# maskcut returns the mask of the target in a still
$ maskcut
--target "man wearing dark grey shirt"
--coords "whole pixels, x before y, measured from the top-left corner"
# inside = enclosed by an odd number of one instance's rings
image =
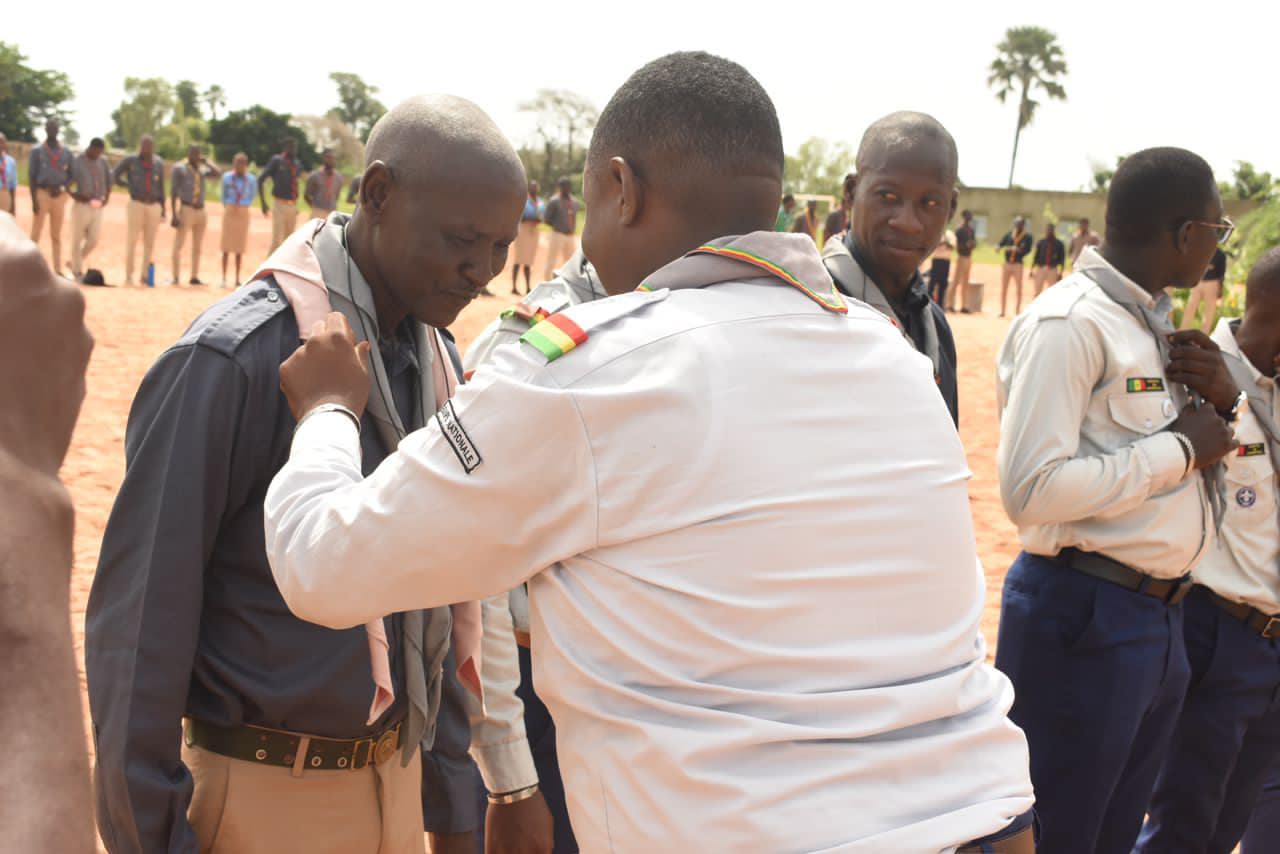
[[[207,176],[220,177],[221,171],[207,162],[199,145],[194,144],[189,147],[187,160],[174,166],[171,177],[172,189],[172,225],[176,230],[172,254],[172,284],[180,283],[180,257],[187,234],[191,234],[192,242],[191,285],[203,285],[198,275],[200,255],[204,235],[207,225],[204,181]]]
[[[118,164],[113,173],[116,183],[128,188],[130,196],[128,209],[126,241],[126,284],[134,283],[134,261],[137,241],[140,236],[143,242],[142,278],[138,280],[140,284],[147,284],[147,273],[152,264],[155,236],[165,212],[164,163],[154,152],[154,141],[149,134],[140,139],[139,154],[127,156]]]
[[[296,156],[297,142],[290,137],[282,141],[281,152],[273,156],[258,177],[259,195],[264,216],[270,214],[272,218],[272,252],[296,229],[297,218],[298,177],[302,167]],[[269,178],[272,183],[273,208],[269,208],[266,199],[266,183]]]
[[[323,155],[323,168],[311,173],[306,183],[305,198],[311,208],[311,217],[325,219],[337,209],[339,196],[345,179],[336,169],[336,153],[332,150],[326,150]]]
[[[110,164],[104,155],[105,143],[101,138],[93,138],[87,150],[75,159],[72,169],[75,188],[70,194],[74,201],[71,219],[71,266],[74,276],[78,279],[83,275],[83,261],[98,243],[103,211],[109,200],[111,189]]]
[[[33,210],[32,239],[38,245],[45,221],[49,219],[52,254],[52,266],[55,273],[61,275],[61,237],[67,197],[65,191],[71,180],[72,153],[58,141],[60,126],[58,120],[50,118],[46,123],[46,143],[32,149],[30,154],[28,179],[32,197]]]

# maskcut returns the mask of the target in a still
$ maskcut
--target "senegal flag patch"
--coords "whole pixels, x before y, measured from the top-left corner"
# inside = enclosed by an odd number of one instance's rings
[[[536,323],[521,336],[520,340],[535,347],[551,362],[588,340],[588,334],[574,322],[561,314],[551,315]]]
[[[1163,378],[1129,378],[1126,385],[1128,393],[1155,392],[1165,392],[1165,386]]]
[[[1242,445],[1238,447],[1236,454],[1241,457],[1246,457],[1265,456],[1266,452],[1266,448],[1265,443],[1252,443]]]

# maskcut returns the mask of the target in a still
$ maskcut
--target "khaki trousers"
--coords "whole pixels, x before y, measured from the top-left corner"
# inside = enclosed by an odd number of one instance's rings
[[[159,203],[145,203],[131,199],[127,208],[126,257],[126,284],[135,284],[134,272],[135,268],[134,262],[137,240],[141,236],[143,244],[142,274],[153,263],[153,252],[156,234],[161,222],[161,208]]]
[[[65,210],[69,196],[65,191],[55,196],[47,189],[37,188],[38,212],[34,214],[31,237],[34,243],[39,243],[46,218],[50,223],[50,239],[52,250],[52,265],[55,273],[60,273],[62,269],[61,251],[62,247],[62,234]]]
[[[952,284],[948,291],[948,308],[954,308],[958,300],[960,308],[965,308],[965,296],[968,290],[968,286],[972,268],[972,256],[957,256],[953,262],[953,275]]]
[[[13,203],[13,198],[9,190],[0,187],[0,210],[8,214]]]
[[[542,281],[549,281],[554,277],[555,271],[570,259],[576,250],[576,235],[564,234],[553,230],[550,235],[546,269]]]
[[[1057,268],[1049,267],[1035,267],[1032,273],[1032,277],[1035,288],[1035,294],[1038,295],[1043,291],[1045,287],[1055,285],[1061,278],[1061,274]]]
[[[186,235],[190,232],[192,239],[192,251],[191,278],[198,278],[200,254],[205,232],[207,227],[207,213],[205,208],[195,208],[183,204],[179,213],[179,224],[174,241],[172,255],[172,267],[174,284],[180,283],[180,254],[185,242]]]
[[[296,229],[297,217],[297,207],[295,202],[281,200],[276,198],[272,209],[272,240],[271,249],[272,253]]]
[[[95,208],[87,202],[74,201],[71,218],[71,270],[77,278],[84,272],[84,260],[98,244],[104,208],[100,207]]]
[[[355,771],[310,771],[294,778],[290,768],[260,765],[184,745],[181,756],[194,777],[194,794],[187,814],[197,837],[201,854],[284,854],[288,852],[324,854],[425,854],[425,843],[421,797],[421,757],[416,750],[409,766],[402,768],[400,750],[389,762]]]

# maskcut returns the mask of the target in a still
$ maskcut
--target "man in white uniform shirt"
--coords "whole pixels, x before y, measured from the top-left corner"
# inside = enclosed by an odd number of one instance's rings
[[[705,53],[677,53],[649,63],[627,81],[600,115],[584,171],[589,220],[583,245],[611,298],[574,306],[531,327],[518,346],[501,347],[426,429],[416,432],[368,480],[360,478],[357,418],[369,389],[360,355],[338,316],[281,367],[285,392],[300,421],[289,462],[268,491],[267,541],[278,585],[294,613],[325,625],[356,625],[373,613],[495,595],[529,580],[535,681],[554,718],[573,828],[584,851],[976,851],[970,840],[1001,835],[997,851],[1034,850],[1025,737],[1007,719],[1010,685],[987,664],[979,626],[984,596],[966,490],[970,472],[929,365],[877,311],[839,296],[810,238],[771,231],[782,181],[783,143],[772,101],[745,68]],[[930,507],[930,537],[917,536],[920,506]],[[885,455],[882,437],[892,431],[901,454]]]
[[[1277,517],[1277,454],[1280,450],[1280,402],[1274,380],[1280,360],[1280,247],[1263,257],[1249,273],[1244,318],[1220,320],[1213,337],[1250,405],[1243,407],[1235,432],[1240,445],[1226,460],[1227,499],[1221,534],[1194,573],[1197,584],[1184,604],[1184,636],[1192,677],[1170,749],[1156,785],[1139,849],[1145,852],[1182,851],[1230,852],[1241,838],[1272,761],[1280,754],[1280,551],[1280,521]]]
[[[1216,346],[1202,333],[1172,333],[1164,287],[1196,282],[1227,225],[1210,166],[1191,152],[1166,147],[1134,153],[1116,172],[1108,195],[1106,240],[1100,250],[1084,249],[1072,275],[1041,295],[1013,323],[998,358],[998,390],[1002,413],[998,466],[1004,504],[1024,547],[1005,578],[996,665],[1011,677],[1017,694],[1011,718],[1027,732],[1042,833],[1040,854],[1130,853],[1187,686],[1188,668],[1182,637],[1182,599],[1190,587],[1190,574],[1211,544],[1220,505],[1214,465],[1236,446],[1227,422],[1239,397]],[[1197,409],[1188,402],[1187,385],[1208,400]]]

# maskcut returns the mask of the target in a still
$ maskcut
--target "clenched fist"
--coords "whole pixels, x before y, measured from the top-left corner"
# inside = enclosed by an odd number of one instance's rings
[[[356,343],[355,336],[346,318],[341,313],[331,312],[325,321],[317,321],[308,339],[280,367],[281,386],[295,419],[299,420],[317,406],[326,403],[336,403],[349,408],[359,417],[364,411],[369,396],[369,342]]]

